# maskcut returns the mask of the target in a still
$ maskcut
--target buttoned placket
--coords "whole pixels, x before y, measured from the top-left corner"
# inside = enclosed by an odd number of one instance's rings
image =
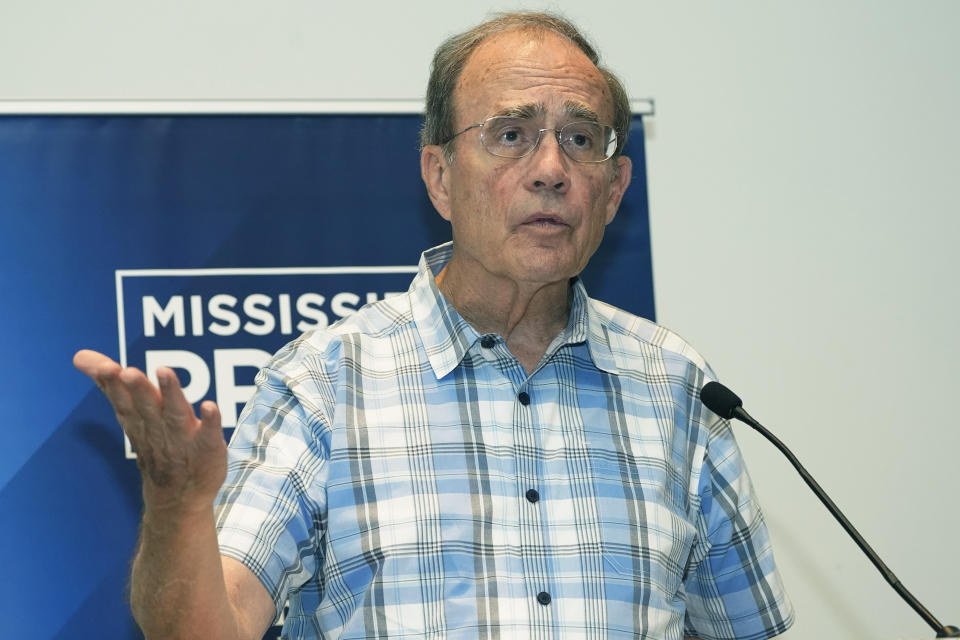
[[[542,473],[542,449],[535,400],[529,388],[529,382],[537,374],[536,370],[528,376],[525,370],[516,358],[511,355],[500,337],[487,333],[478,340],[482,357],[495,366],[514,383],[515,393],[513,426],[516,478],[516,499],[521,549],[521,559],[528,597],[533,598],[538,605],[531,609],[532,623],[539,625],[550,623],[552,616],[550,609],[552,598],[550,591],[550,575],[545,553],[544,506],[540,488]]]

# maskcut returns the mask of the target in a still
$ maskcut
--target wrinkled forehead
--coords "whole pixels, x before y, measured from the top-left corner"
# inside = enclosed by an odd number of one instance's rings
[[[613,110],[609,87],[600,71],[574,43],[564,37],[549,31],[516,28],[496,34],[483,41],[470,55],[458,81],[455,98],[458,126],[476,122],[492,115],[517,115],[542,118],[549,117],[585,119],[612,122]]]

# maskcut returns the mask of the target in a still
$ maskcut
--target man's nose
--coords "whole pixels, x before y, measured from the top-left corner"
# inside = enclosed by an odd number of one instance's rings
[[[532,164],[527,186],[533,190],[542,190],[547,189],[563,193],[569,189],[570,176],[568,170],[568,164],[570,160],[560,146],[556,130],[552,129],[541,130],[539,143],[532,153],[530,160]]]

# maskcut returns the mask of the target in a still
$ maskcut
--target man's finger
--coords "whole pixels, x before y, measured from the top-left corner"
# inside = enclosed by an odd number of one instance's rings
[[[135,368],[128,367],[119,374],[119,380],[129,393],[132,399],[133,407],[144,423],[144,428],[149,429],[160,425],[163,421],[161,407],[161,395],[159,390],[142,372]]]
[[[202,442],[204,448],[213,457],[209,457],[211,468],[214,464],[222,465],[225,461],[226,444],[222,427],[222,419],[217,405],[211,401],[206,401],[201,404],[200,411],[201,422],[198,440]],[[223,477],[219,476],[217,480],[218,484],[223,483]]]
[[[98,352],[90,350],[80,350],[74,355],[73,363],[76,368],[91,378],[106,396],[112,406],[117,419],[124,431],[136,448],[142,444],[143,426],[143,420],[126,385],[121,381],[120,375],[124,368],[107,356]]]
[[[96,380],[98,385],[109,401],[113,408],[118,421],[131,440],[138,439],[142,430],[142,420],[134,405],[134,401],[126,387],[119,379],[119,373],[100,376]]]
[[[73,364],[76,368],[91,378],[102,388],[102,377],[118,375],[123,368],[107,356],[98,352],[90,350],[80,350],[74,355]]]
[[[198,422],[192,406],[187,400],[174,371],[167,367],[160,367],[156,372],[162,398],[161,408],[165,421],[172,426],[177,425],[194,427]]]
[[[205,432],[210,433],[220,438],[223,438],[222,425],[222,419],[217,405],[211,401],[205,401],[201,406],[200,414],[201,416],[201,427]]]
[[[74,366],[90,376],[88,369],[105,360],[111,360],[106,356],[96,351],[85,349],[81,349],[74,354],[73,361]]]
[[[73,360],[74,367],[90,377],[104,393],[108,396],[118,413],[129,413],[125,410],[121,411],[114,399],[119,400],[124,409],[129,409],[133,406],[124,400],[129,399],[129,395],[118,379],[123,369],[120,365],[101,353],[89,350],[81,350],[76,353]],[[119,393],[122,389],[123,393]]]

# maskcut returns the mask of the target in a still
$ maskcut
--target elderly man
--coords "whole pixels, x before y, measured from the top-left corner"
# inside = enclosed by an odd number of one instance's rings
[[[576,277],[597,248],[630,180],[631,162],[620,154],[630,121],[624,90],[572,24],[546,14],[507,14],[447,41],[436,53],[428,93],[420,168],[431,201],[452,227],[453,242],[426,252],[408,294],[371,305],[327,330],[304,335],[286,347],[257,375],[258,386],[227,451],[216,406],[205,402],[197,419],[170,369],[158,370],[159,390],[139,372],[88,351],[78,352],[74,363],[102,386],[139,453],[145,504],[141,540],[133,568],[132,607],[149,638],[259,638],[288,601],[285,638],[682,638],[764,638],[785,631],[793,618],[772,559],[768,536],[728,425],[699,403],[698,390],[712,375],[699,355],[670,331],[589,298]]]

